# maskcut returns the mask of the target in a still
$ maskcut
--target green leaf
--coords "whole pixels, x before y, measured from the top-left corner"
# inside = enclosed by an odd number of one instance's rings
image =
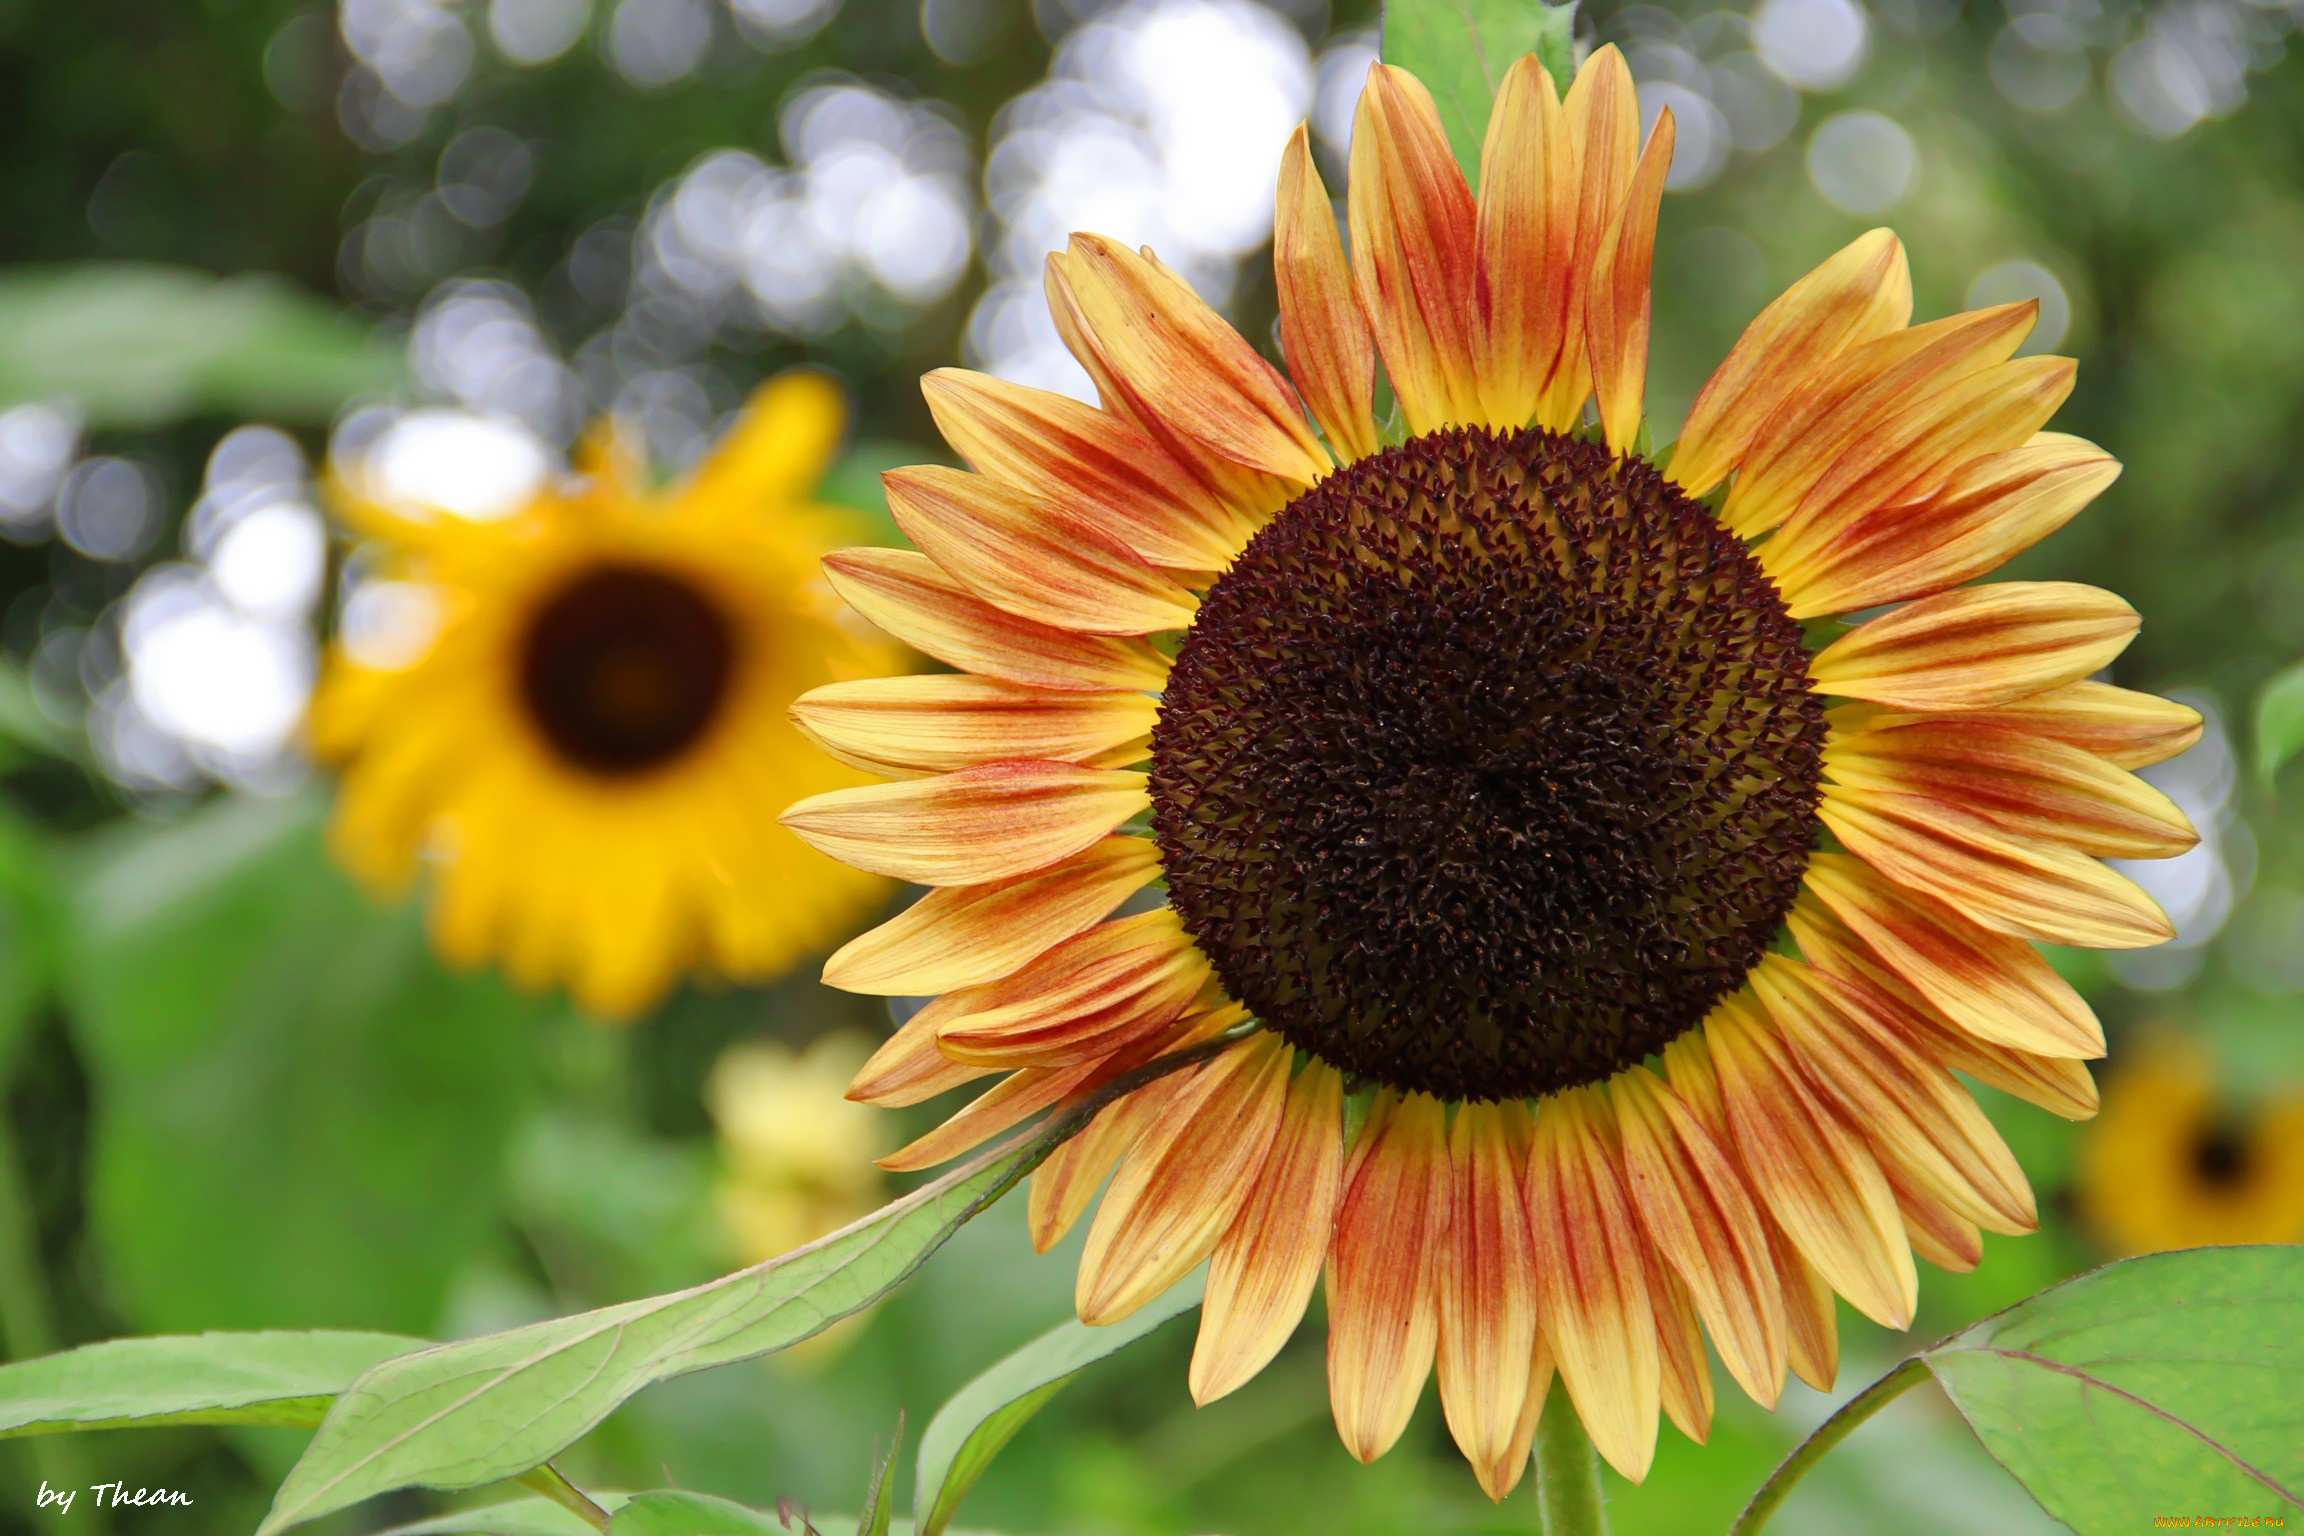
[[[471,1507],[388,1528],[375,1536],[600,1536],[595,1527],[556,1500],[532,1495]],[[590,1490],[587,1497],[614,1514],[630,1496]]]
[[[2284,764],[2304,749],[2304,663],[2299,663],[2274,676],[2258,695],[2255,715],[2256,763],[2260,776],[2269,784]]]
[[[558,1005],[517,998],[490,976],[448,976],[432,959],[413,903],[378,908],[326,863],[317,797],[280,801],[224,799],[175,824],[124,823],[79,852],[60,982],[93,1089],[90,1218],[110,1297],[140,1332],[345,1326],[434,1335],[452,1283],[498,1236],[497,1176],[511,1127],[531,1094],[537,1029]]]
[[[1431,93],[1451,145],[1470,182],[1477,187],[1481,152],[1493,100],[1507,70],[1523,55],[1536,52],[1563,92],[1573,75],[1572,44],[1575,4],[1552,5],[1540,0],[1388,0],[1383,9],[1381,51],[1384,61],[1416,76]]]
[[[1068,1320],[1001,1360],[960,1389],[941,1408],[922,1436],[914,1493],[915,1512],[922,1536],[940,1536],[963,1498],[1013,1436],[1079,1372],[1199,1305],[1204,1278],[1196,1274],[1122,1321],[1097,1328]]]
[[[985,1155],[823,1240],[704,1285],[442,1347],[382,1365],[345,1392],[277,1494],[262,1532],[273,1533],[400,1486],[468,1487],[519,1475],[574,1442],[633,1394],[655,1381],[780,1350],[869,1305],[902,1281],[967,1220],[1022,1179],[1082,1119],[1075,1113],[1035,1136]]]
[[[48,268],[17,268],[0,277],[0,404],[55,397],[69,397],[95,427],[148,427],[205,412],[319,424],[350,396],[390,389],[401,376],[401,358],[332,305],[261,274],[219,279],[192,270],[127,262],[104,262]]]
[[[892,1515],[894,1482],[893,1471],[901,1451],[904,1429],[904,1416],[899,1412],[897,1423],[886,1454],[878,1459],[866,1492],[862,1514],[858,1519],[857,1536],[888,1536]]]
[[[311,1427],[319,1423],[331,1399],[377,1362],[424,1347],[426,1341],[376,1333],[340,1332],[266,1332],[121,1339],[0,1367],[0,1438],[67,1431],[173,1424],[251,1424]]]
[[[2192,1249],[2126,1260],[2052,1288],[1924,1352],[1924,1360],[1991,1454],[2014,1474],[2048,1513],[2084,1536],[2150,1529],[2154,1515],[2304,1516],[2304,1246]]]

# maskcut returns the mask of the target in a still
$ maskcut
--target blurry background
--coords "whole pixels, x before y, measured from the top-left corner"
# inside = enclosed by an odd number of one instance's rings
[[[1286,130],[1307,117],[1333,189],[1374,35],[1367,0],[250,0],[0,0],[0,1063],[0,1328],[14,1357],[123,1332],[320,1325],[462,1335],[692,1282],[841,1222],[889,1193],[863,1164],[902,1130],[836,1101],[835,1084],[888,1020],[801,973],[766,991],[687,993],[623,1033],[432,964],[412,908],[371,908],[318,853],[324,791],[296,747],[320,635],[389,639],[394,592],[328,532],[314,476],[333,452],[415,496],[486,517],[525,495],[594,412],[625,415],[668,471],[689,462],[763,373],[809,359],[847,380],[861,425],[831,494],[874,510],[878,467],[935,455],[916,376],[955,359],[1028,383],[1085,391],[1041,308],[1039,259],[1075,227],[1146,243],[1269,347],[1271,181]],[[1992,1240],[1974,1276],[1928,1276],[1917,1333],[1931,1337],[2122,1249],[2203,1238],[2117,1220],[2089,1181],[2159,1179],[2163,1205],[2304,1239],[2304,1175],[2255,1128],[2295,1120],[2304,965],[2304,769],[2276,789],[2250,725],[2259,691],[2304,645],[2304,70],[2292,57],[2297,0],[1731,0],[1722,8],[1594,5],[1583,30],[1627,48],[1648,114],[1671,104],[1682,135],[1660,234],[1653,406],[1661,435],[1760,304],[1863,227],[1892,221],[1910,241],[1922,314],[2032,295],[2043,305],[2033,344],[2083,359],[2063,427],[2109,444],[2129,470],[2099,506],[2021,567],[2117,588],[2147,616],[2118,680],[2184,697],[2209,715],[2205,741],[2151,774],[2208,834],[2195,854],[2136,870],[2181,928],[2162,951],[2070,963],[2115,1038],[2099,1138],[2026,1108],[1992,1104],[2043,1195],[2044,1236]],[[1493,1512],[1455,1458],[1430,1403],[1398,1453],[1354,1469],[1328,1426],[1317,1327],[1233,1400],[1190,1409],[1180,1324],[1078,1383],[993,1469],[968,1514],[1003,1530],[1087,1536],[1529,1530],[1528,1494]],[[1070,1257],[1030,1258],[1016,1201],[975,1224],[893,1302],[794,1359],[726,1369],[646,1393],[569,1459],[581,1479],[853,1506],[873,1440],[1069,1309]],[[1780,1520],[1786,1531],[2033,1531],[2046,1523],[1927,1394],[1914,1394],[1813,1478]],[[0,1529],[31,1529],[37,1480],[163,1484],[193,1493],[198,1511],[114,1515],[116,1531],[246,1530],[299,1443],[281,1432],[158,1432],[0,1447]],[[1786,1445],[1831,1406],[1796,1384],[1774,1419],[1729,1402],[1705,1450],[1671,1431],[1646,1487],[1614,1485],[1620,1533],[1718,1530]],[[1842,1310],[1848,1392],[1903,1347]],[[368,1531],[438,1506],[408,1495],[337,1526]]]

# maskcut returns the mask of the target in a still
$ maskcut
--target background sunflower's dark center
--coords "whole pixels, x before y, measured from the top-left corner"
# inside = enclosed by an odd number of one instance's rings
[[[1339,471],[1282,511],[1210,591],[1174,666],[1153,739],[1154,826],[1175,906],[1232,993],[1293,1043],[1352,1074],[1462,1100],[1533,1095],[1606,1077],[1687,1031],[1757,962],[1795,896],[1814,838],[1824,728],[1800,632],[1746,547],[1647,465],[1550,432],[1444,429]]]
[[[702,737],[723,702],[735,661],[734,636],[727,617],[712,599],[682,577],[641,565],[606,565],[577,577],[543,603],[529,630],[520,661],[520,691],[537,726],[556,751],[582,769],[613,775],[639,773],[671,761]]]
[[[2193,1148],[2194,1172],[2202,1184],[2218,1188],[2232,1188],[2243,1184],[2252,1170],[2253,1160],[2250,1138],[2245,1127],[2232,1120],[2219,1118],[2204,1128]]]

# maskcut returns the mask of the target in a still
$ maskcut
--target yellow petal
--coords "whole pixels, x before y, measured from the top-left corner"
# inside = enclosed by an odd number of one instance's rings
[[[2014,838],[1983,817],[1932,799],[1887,791],[1854,792],[1834,784],[1819,807],[1819,818],[1844,847],[1896,883],[1934,898],[1988,929],[2032,941],[2099,948],[2139,948],[2165,942],[2175,931],[2156,903],[2131,881],[2082,853]]]
[[[2095,445],[2063,434],[2038,433],[2023,446],[1973,459],[1926,497],[1893,505],[1852,506],[1844,518],[1783,529],[1762,548],[1762,561],[1783,592],[1789,612],[1798,619],[1852,611],[1947,591],[1989,573],[2065,524],[2119,477],[2121,465]]]
[[[1627,1187],[1643,1228],[1661,1256],[1688,1287],[1692,1301],[1731,1376],[1761,1407],[1774,1408],[1786,1369],[1784,1313],[1763,1218],[1730,1157],[1694,1113],[1644,1067],[1636,1065],[1615,1077],[1609,1085],[1625,1153]]]
[[[996,608],[1039,623],[1087,634],[1131,636],[1187,627],[1198,605],[1188,590],[1146,564],[1116,540],[1040,496],[1014,490],[984,477],[936,465],[892,471],[883,476],[891,514],[906,536],[945,571]]]
[[[1593,384],[1586,319],[1599,273],[1602,243],[1623,205],[1634,174],[1638,149],[1639,115],[1632,77],[1621,52],[1612,44],[1598,50],[1582,65],[1563,102],[1562,119],[1570,140],[1577,196],[1573,250],[1567,268],[1568,291],[1562,344],[1540,395],[1537,422],[1557,432],[1575,427]]]
[[[935,659],[960,669],[1023,685],[1060,690],[1160,689],[1168,673],[1168,662],[1144,641],[1078,633],[1029,620],[999,609],[966,590],[926,556],[910,551],[887,549],[847,549],[825,557],[826,578],[842,598],[873,624]]]
[[[1660,1396],[1664,1414],[1690,1439],[1702,1445],[1707,1439],[1714,1409],[1713,1389],[1698,1317],[1685,1287],[1659,1258],[1652,1258],[1650,1277],[1651,1302],[1659,1330]]]
[[[2200,712],[2178,702],[2093,681],[2082,681],[1988,709],[1961,712],[1958,717],[1988,723],[2088,751],[2118,768],[2133,770],[2171,758],[2198,742],[2204,726]],[[1879,711],[1868,718],[1878,730],[1935,717],[1911,712]]]
[[[1386,1089],[1373,1105],[1340,1203],[1328,1277],[1329,1312],[1328,1375],[1332,1408],[1343,1444],[1358,1461],[1370,1462],[1391,1447],[1405,1427],[1434,1361],[1438,1327],[1436,1250],[1445,1237],[1448,1205],[1444,1113],[1440,1102],[1422,1093],[1401,1097]]]
[[[1764,424],[1797,393],[1813,384],[1828,364],[1849,350],[1907,325],[1913,298],[1904,250],[1891,231],[1877,228],[1859,237],[1797,282],[1756,317],[1698,395],[1685,422],[1667,476],[1693,497],[1704,497],[1738,468]]]
[[[1027,1232],[1036,1252],[1044,1254],[1068,1233],[1121,1159],[1186,1074],[1179,1072],[1157,1079],[1104,1107],[1083,1129],[1054,1149],[1032,1174],[1027,1205]]]
[[[1480,406],[1472,346],[1476,229],[1475,205],[1424,86],[1404,70],[1373,64],[1359,102],[1352,140],[1348,203],[1353,275],[1379,351],[1411,433],[1479,421]]]
[[[1145,774],[1028,761],[990,764],[935,777],[839,790],[809,797],[788,808],[779,819],[813,847],[855,867],[924,885],[976,885],[1041,870],[1088,847],[1150,804]]]
[[[1675,119],[1668,107],[1661,112],[1622,204],[1597,250],[1587,303],[1587,346],[1606,444],[1615,452],[1627,452],[1637,436],[1644,416],[1644,392],[1650,324],[1650,280],[1659,205],[1675,142]]]
[[[1328,471],[1331,460],[1304,422],[1301,409],[1285,380],[1217,314],[1179,280],[1143,256],[1100,236],[1074,235],[1066,269],[1071,295],[1108,366],[1169,426],[1231,462],[1306,488]]]
[[[867,771],[893,776],[943,772],[1009,759],[1034,759],[1112,768],[1145,759],[1157,705],[1149,695],[1134,691],[1050,691],[969,675],[933,674],[865,679],[831,684],[801,695],[790,708],[793,722],[832,757]]]
[[[936,1020],[923,1009],[915,1013],[870,1057],[851,1082],[846,1096],[852,1100],[888,1107],[904,1107],[926,1101],[960,1085],[987,1075],[990,1069],[953,1062],[943,1056],[936,1043]]]
[[[1658,1337],[1648,1286],[1648,1259],[1611,1149],[1595,1120],[1606,1113],[1606,1103],[1589,1090],[1574,1090],[1544,1100],[1537,1109],[1527,1188],[1542,1330],[1577,1412],[1600,1455],[1632,1482],[1642,1481],[1652,1461],[1659,1413]]]
[[[776,375],[756,389],[733,424],[674,497],[678,500],[761,514],[810,495],[830,465],[845,429],[844,391],[828,374],[803,368]]]
[[[932,1005],[940,1050],[954,1060],[988,1067],[1057,1067],[1106,1056],[1145,1039],[1183,1015],[1210,982],[1209,962],[1185,933],[1173,908],[1163,908],[1110,921],[1062,942],[1009,977],[942,996]]]
[[[1079,1318],[1092,1325],[1116,1322],[1163,1292],[1207,1257],[1248,1195],[1280,1123],[1293,1050],[1276,1036],[1259,1032],[1198,1068],[1166,1097],[1117,1171],[1088,1235],[1078,1275],[1076,1301]]]
[[[1573,146],[1550,71],[1532,54],[1513,62],[1499,87],[1486,130],[1476,217],[1481,305],[1475,339],[1482,410],[1487,424],[1501,429],[1529,423],[1567,335],[1579,201]]]
[[[1313,1060],[1290,1083],[1278,1130],[1247,1197],[1212,1254],[1188,1381],[1195,1403],[1204,1404],[1235,1390],[1267,1365],[1301,1321],[1328,1253],[1343,1182],[1342,1078],[1334,1069]]]
[[[1312,159],[1305,128],[1300,125],[1290,138],[1282,159],[1276,201],[1274,264],[1280,341],[1292,380],[1341,461],[1347,463],[1373,454],[1380,447],[1372,412],[1375,345],[1347,265],[1330,196]]]
[[[1526,1112],[1514,1103],[1468,1103],[1458,1109],[1448,1137],[1451,1216],[1440,1254],[1437,1379],[1446,1422],[1481,1486],[1492,1500],[1501,1500],[1519,1481],[1528,1460],[1527,1444],[1517,1440],[1518,1422],[1528,1402],[1528,1376],[1538,1338],[1527,1213],[1519,1165],[1526,1136],[1508,1133],[1506,1119]]]
[[[1099,921],[1158,874],[1158,851],[1150,839],[1114,835],[1046,869],[991,884],[937,888],[887,922],[843,946],[826,961],[823,981],[845,991],[892,996],[925,996],[997,980]]]
[[[1171,569],[1206,571],[1223,569],[1243,545],[1251,529],[1214,498],[1183,465],[1126,419],[1062,395],[1013,384],[977,373],[947,367],[925,375],[922,390],[944,438],[980,473],[1013,489],[1040,495],[1062,504],[1088,525],[1113,537],[1148,564]]]
[[[2001,705],[2072,683],[2108,664],[2131,642],[2140,624],[2134,609],[2115,595],[2095,588],[2063,582],[2003,582],[1920,599],[1851,629],[1817,655],[1810,664],[1811,683],[1819,692],[1917,710],[1955,710]]]
[[[1888,1328],[1908,1327],[1916,1300],[1917,1280],[1893,1194],[1858,1133],[1843,1122],[1807,1080],[1772,1023],[1748,995],[1739,993],[1721,1002],[1703,1027],[1735,1134],[1738,1154],[1764,1204],[1801,1254],[1857,1309]]]

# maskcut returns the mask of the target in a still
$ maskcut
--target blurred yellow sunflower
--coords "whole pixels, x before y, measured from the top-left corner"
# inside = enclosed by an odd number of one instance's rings
[[[2135,1052],[2104,1088],[2102,1112],[2078,1150],[2075,1189],[2080,1214],[2110,1250],[2124,1255],[2206,1245],[2304,1242],[2304,1093],[2293,1090],[2244,1103],[2218,1088],[2209,1054],[2195,1042],[2161,1037]]]
[[[868,1108],[843,1098],[843,1089],[871,1053],[871,1044],[857,1031],[840,1031],[821,1037],[799,1052],[777,1043],[749,1042],[731,1047],[714,1065],[705,1096],[723,1149],[724,1173],[716,1196],[723,1224],[740,1263],[751,1266],[787,1252],[869,1213],[879,1202],[885,1182],[871,1161],[885,1146],[882,1120]]]
[[[933,1163],[1162,1053],[1214,1041],[1222,1052],[1121,1098],[1037,1170],[1029,1214],[1043,1245],[1074,1223],[1110,1174],[1077,1277],[1080,1316],[1106,1323],[1209,1263],[1190,1389],[1202,1402],[1241,1385],[1278,1351],[1325,1273],[1330,1397],[1344,1443],[1364,1460],[1394,1443],[1434,1369],[1447,1424],[1491,1497],[1514,1486],[1555,1370],[1601,1453],[1630,1478],[1649,1468],[1660,1411],[1701,1439],[1713,1408],[1702,1331],[1741,1388],[1772,1405],[1788,1368],[1821,1387],[1835,1374],[1834,1292],[1890,1327],[1913,1316],[1914,1257],[1972,1265],[1980,1234],[2036,1225],[2026,1178],[1949,1067],[2076,1118],[2092,1112],[2098,1022],[2027,941],[2122,947],[2166,938],[2164,914],[2098,857],[2171,855],[2194,840],[2179,810],[2126,770],[2181,750],[2200,729],[2191,710],[2093,681],[2138,627],[2118,597],[2067,583],[1965,585],[2069,519],[2118,472],[2095,445],[2041,430],[2073,382],[2068,359],[2014,356],[2035,311],[2019,304],[1914,326],[1904,252],[1886,230],[1858,238],[1761,313],[1699,396],[1672,451],[1643,449],[1651,242],[1674,130],[1665,112],[1642,153],[1630,72],[1603,48],[1562,98],[1533,57],[1504,75],[1471,189],[1421,84],[1395,67],[1371,71],[1352,137],[1348,256],[1301,129],[1286,149],[1276,205],[1282,375],[1150,254],[1081,234],[1048,265],[1050,307],[1102,408],[956,371],[926,380],[944,434],[976,472],[916,467],[887,476],[892,509],[919,552],[843,551],[826,563],[853,606],[958,674],[840,684],[803,697],[796,718],[837,756],[900,778],[796,804],[786,824],[856,866],[934,888],[913,908],[834,955],[826,980],[862,992],[942,994],[875,1055],[850,1092],[902,1105],[994,1071],[1002,1080],[892,1164]],[[1804,621],[1886,607],[1842,634]],[[1375,414],[1380,360],[1398,416]],[[1157,881],[1159,905],[1109,916]]]
[[[810,499],[841,437],[844,410],[838,387],[820,375],[793,372],[764,385],[719,447],[682,483],[652,488],[607,423],[587,438],[575,478],[495,521],[390,506],[368,493],[356,468],[339,469],[337,499],[356,531],[377,542],[376,574],[420,593],[430,632],[389,658],[334,647],[310,710],[315,753],[341,770],[332,846],[353,874],[383,892],[404,889],[421,863],[432,871],[431,927],[437,950],[454,965],[497,959],[522,987],[566,985],[588,1010],[618,1018],[646,1008],[689,966],[737,979],[764,979],[834,940],[886,890],[883,882],[819,856],[773,820],[790,796],[858,784],[863,776],[816,754],[791,727],[787,711],[804,689],[894,667],[897,650],[847,618],[820,576],[820,556],[858,533],[847,517]]]

